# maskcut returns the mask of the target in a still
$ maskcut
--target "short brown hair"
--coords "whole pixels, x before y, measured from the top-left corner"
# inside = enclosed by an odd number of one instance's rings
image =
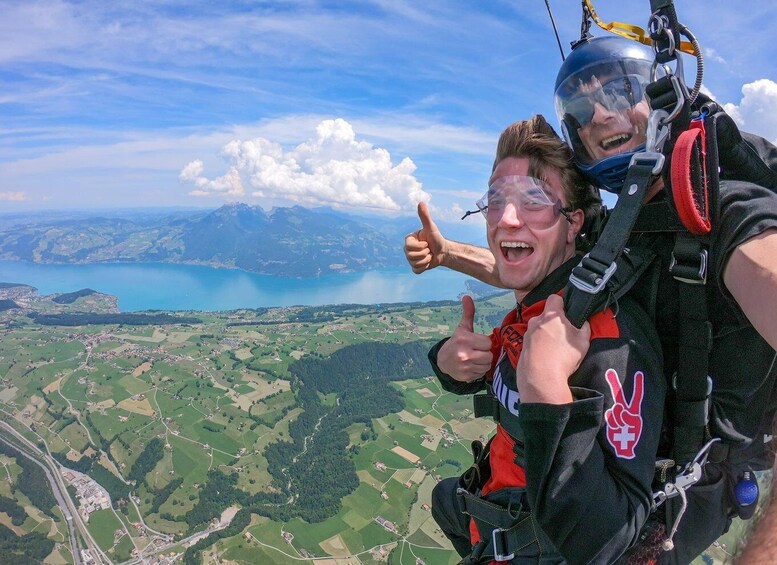
[[[551,167],[557,169],[568,200],[568,208],[572,210],[582,209],[587,222],[597,216],[601,207],[601,201],[598,190],[587,181],[575,166],[572,153],[569,148],[548,123],[542,115],[535,115],[530,119],[513,123],[502,132],[498,144],[492,172],[501,161],[509,157],[527,157],[529,161],[529,175],[542,179],[544,168]]]

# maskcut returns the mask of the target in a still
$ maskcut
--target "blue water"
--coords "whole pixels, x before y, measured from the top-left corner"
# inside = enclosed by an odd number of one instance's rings
[[[0,261],[0,282],[22,283],[36,287],[41,294],[65,293],[87,288],[118,297],[119,310],[127,312],[155,309],[213,311],[270,306],[315,305],[348,303],[371,304],[454,299],[465,290],[465,276],[443,269],[436,269],[419,276],[407,269],[330,275],[316,279],[293,279],[199,266],[149,263],[127,264],[53,265],[18,261]]]

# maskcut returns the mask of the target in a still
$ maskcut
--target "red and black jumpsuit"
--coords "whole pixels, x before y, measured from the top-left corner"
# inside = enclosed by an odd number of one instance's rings
[[[472,394],[488,387],[501,406],[502,419],[490,444],[490,475],[475,494],[496,504],[529,511],[537,539],[514,554],[513,563],[613,563],[634,543],[650,511],[656,452],[662,428],[666,388],[658,339],[649,317],[627,297],[617,303],[617,317],[610,308],[591,317],[591,345],[578,370],[568,379],[574,400],[564,405],[520,402],[515,372],[528,320],[542,312],[549,293],[560,293],[579,257],[575,257],[554,271],[517,306],[491,334],[493,359],[491,370],[479,381],[464,384],[443,373],[436,364],[437,353],[444,340],[431,349],[429,358],[444,389],[457,394]],[[439,482],[433,495],[433,516],[462,556],[487,544],[489,534],[468,517],[457,493],[457,477]]]

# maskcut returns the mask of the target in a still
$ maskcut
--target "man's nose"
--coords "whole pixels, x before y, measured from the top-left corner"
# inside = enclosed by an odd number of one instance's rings
[[[510,202],[505,205],[500,218],[499,225],[503,227],[509,227],[513,228],[522,226],[523,222],[521,218],[518,206],[511,202]]]
[[[608,108],[603,104],[599,102],[595,102],[593,109],[593,114],[590,122],[602,122],[616,115],[617,112]]]

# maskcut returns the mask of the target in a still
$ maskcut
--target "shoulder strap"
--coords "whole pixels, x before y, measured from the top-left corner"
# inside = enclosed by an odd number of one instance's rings
[[[635,154],[629,167],[623,189],[602,233],[594,247],[573,270],[564,293],[565,311],[572,324],[579,328],[595,312],[605,305],[613,288],[607,286],[618,267],[618,260],[621,256],[642,207],[647,189],[656,175],[660,174],[665,158],[659,153],[645,153]]]

